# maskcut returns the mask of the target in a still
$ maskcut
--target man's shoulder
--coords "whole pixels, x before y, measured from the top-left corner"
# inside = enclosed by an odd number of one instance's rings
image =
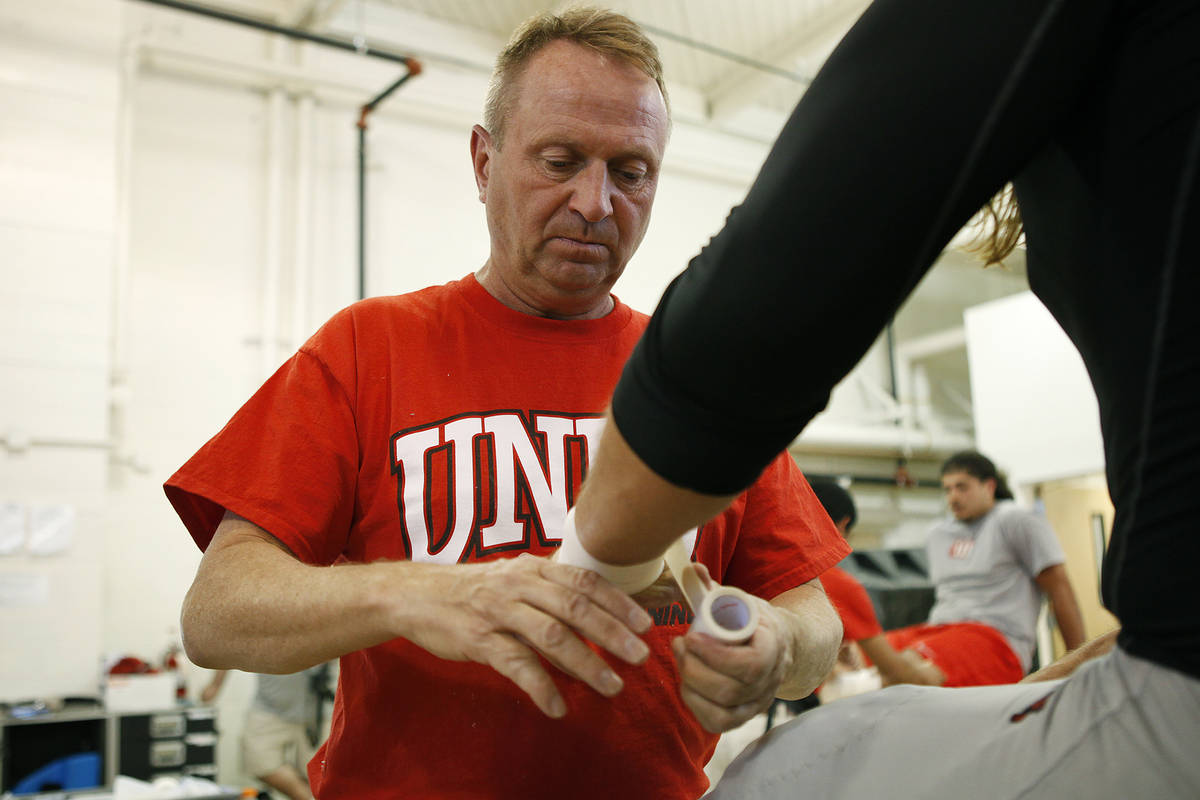
[[[410,314],[421,315],[431,310],[440,310],[449,304],[465,302],[460,279],[443,284],[434,285],[400,294],[373,297],[358,301],[350,307],[359,313],[370,316],[391,316],[397,314]]]
[[[951,515],[946,514],[934,521],[929,528],[929,537],[942,536],[956,537],[961,535],[966,531],[966,526]]]
[[[648,325],[651,318],[649,314],[644,313],[636,309],[627,306],[631,313],[631,324],[640,330],[644,330]]]
[[[341,310],[330,319],[329,324],[346,324],[357,328],[395,322],[399,320],[440,319],[442,314],[449,306],[465,302],[459,280],[444,284],[431,286],[400,294],[369,297],[355,302]]]
[[[442,327],[455,316],[449,312],[454,304],[462,300],[457,281],[439,286],[433,286],[402,294],[372,297],[357,301],[343,308],[329,318],[300,350],[322,359],[342,358],[348,352],[356,352],[365,344],[377,346],[398,336],[410,339],[424,327],[433,326]]]
[[[1012,500],[1004,500],[996,503],[989,515],[990,521],[1002,526],[1017,525],[1025,525],[1040,519],[1033,511],[1022,507]]]

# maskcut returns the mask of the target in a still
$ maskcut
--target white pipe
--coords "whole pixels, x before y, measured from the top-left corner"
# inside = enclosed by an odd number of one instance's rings
[[[132,35],[124,43],[119,77],[114,174],[114,196],[113,244],[111,273],[109,395],[108,434],[115,450],[126,445],[125,420],[129,396],[128,375],[129,350],[128,321],[131,287],[130,242],[134,98],[142,37]]]
[[[912,411],[914,423],[918,426],[927,429],[933,427],[934,421],[932,406],[932,393],[927,369],[924,364],[913,364],[912,369]]]
[[[261,346],[261,372],[264,379],[276,368],[279,307],[279,287],[282,262],[282,209],[285,196],[284,185],[284,118],[286,97],[282,88],[276,87],[269,92],[267,100],[266,161],[266,178],[264,207],[264,261],[262,287],[262,314],[260,330]]]
[[[293,348],[299,348],[311,332],[309,328],[309,303],[312,268],[312,207],[315,187],[313,157],[314,100],[311,94],[306,94],[299,98],[297,109],[294,206],[294,270],[291,344]]]
[[[894,454],[898,452],[908,455],[947,454],[973,447],[975,441],[968,435],[951,431],[933,431],[890,426],[867,426],[825,421],[818,417],[794,440],[789,449],[799,452],[838,452],[860,454]]]
[[[933,422],[930,385],[926,368],[918,362],[930,357],[966,348],[965,326],[958,326],[911,339],[896,344],[893,351],[896,366],[897,394],[903,413],[902,424],[907,427],[927,427]]]
[[[966,335],[964,326],[958,326],[922,336],[909,339],[896,345],[896,351],[897,357],[909,361],[921,359],[966,348]]]

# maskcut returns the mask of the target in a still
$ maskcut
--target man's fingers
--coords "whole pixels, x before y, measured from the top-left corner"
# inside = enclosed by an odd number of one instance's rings
[[[681,677],[680,694],[685,704],[705,730],[718,734],[734,729],[766,709],[774,698],[774,685],[750,686],[723,674],[695,656],[689,649],[683,637],[671,643]]]
[[[767,708],[772,698],[755,700],[738,706],[728,707],[717,704],[686,686],[681,686],[681,698],[703,728],[711,733],[720,734],[738,727]]]
[[[728,677],[748,686],[757,685],[770,676],[777,666],[777,647],[772,634],[766,627],[760,625],[749,641],[743,644],[727,644],[700,632],[691,632],[682,639],[687,652],[714,672]]]
[[[543,561],[538,565],[548,582],[534,583],[525,588],[521,596],[524,601],[567,624],[585,638],[628,663],[641,664],[649,654],[649,647],[635,634],[649,630],[650,616],[629,597],[590,571]]]
[[[479,659],[510,680],[526,693],[542,712],[551,718],[560,718],[567,713],[566,704],[549,675],[542,667],[534,652],[511,637],[496,633],[482,646],[487,652]]]
[[[585,594],[595,603],[636,633],[646,633],[652,626],[652,617],[628,595],[589,570],[555,563],[542,559],[539,564],[545,577],[569,589]]]
[[[547,614],[525,603],[515,602],[506,612],[505,625],[531,647],[565,673],[586,683],[596,691],[607,697],[615,696],[623,687],[623,683],[607,663],[585,644],[565,622]]]
[[[733,707],[755,700],[767,689],[767,681],[761,680],[747,682],[722,670],[720,666],[711,665],[698,657],[694,652],[686,647],[686,639],[680,639],[684,644],[682,655],[676,654],[680,670],[681,684],[696,694],[721,707]]]

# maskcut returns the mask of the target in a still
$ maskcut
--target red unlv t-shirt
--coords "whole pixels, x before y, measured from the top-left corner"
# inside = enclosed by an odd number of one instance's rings
[[[882,629],[869,596],[862,584],[850,575],[838,567],[832,567],[821,574],[820,579],[831,602],[837,611],[843,623],[843,640],[856,642],[882,634]]]
[[[169,480],[165,491],[199,546],[206,548],[226,508],[271,532],[303,561],[318,565],[391,559],[453,563],[553,552],[599,433],[601,418],[626,358],[647,321],[622,303],[601,320],[563,321],[527,316],[501,305],[471,277],[401,296],[365,300],[337,314],[247,402],[231,421]],[[661,611],[647,639],[652,655],[642,667],[612,664],[625,682],[624,692],[609,701],[582,684],[556,675],[570,712],[560,721],[545,718],[517,688],[484,665],[440,660],[401,638],[343,656],[330,738],[309,767],[312,786],[322,800],[412,797],[461,798],[696,798],[708,784],[702,770],[717,739],[702,729],[682,703],[669,642],[686,631],[687,615],[678,607]],[[846,547],[791,459],[785,453],[722,515],[700,529],[693,551],[717,579],[768,599],[817,576],[847,553]]]

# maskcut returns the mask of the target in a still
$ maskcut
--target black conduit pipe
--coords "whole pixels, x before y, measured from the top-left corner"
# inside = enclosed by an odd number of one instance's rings
[[[375,47],[363,42],[359,43],[341,38],[316,34],[300,29],[279,25],[252,17],[219,10],[183,0],[138,0],[144,3],[192,13],[289,37],[315,43],[409,66],[412,59],[407,56]]]
[[[374,98],[362,106],[357,124],[358,132],[358,300],[366,298],[366,174],[367,151],[366,136],[368,124],[367,118],[381,102],[407,81],[421,72],[421,63],[409,58],[406,64],[408,72],[399,78]]]

